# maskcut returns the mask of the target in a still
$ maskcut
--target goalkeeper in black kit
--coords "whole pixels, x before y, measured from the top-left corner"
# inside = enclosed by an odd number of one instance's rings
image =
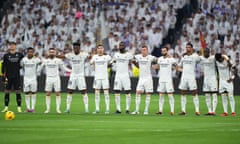
[[[2,80],[5,84],[5,95],[4,100],[5,108],[1,111],[3,112],[7,112],[10,99],[10,92],[13,87],[16,93],[17,109],[18,112],[22,112],[21,107],[21,96],[20,77],[20,62],[23,57],[24,57],[22,53],[16,52],[16,43],[14,42],[9,42],[9,48],[7,53],[3,56],[2,73]]]

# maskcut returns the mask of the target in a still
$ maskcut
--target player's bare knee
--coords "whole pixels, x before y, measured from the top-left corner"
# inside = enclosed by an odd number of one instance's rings
[[[120,94],[121,91],[119,90],[114,90],[115,95],[116,94]]]
[[[73,94],[73,90],[69,89],[68,90],[68,94]]]
[[[104,89],[104,94],[107,95],[109,94],[109,90],[108,89]]]
[[[87,92],[87,90],[82,90],[80,91],[82,95],[86,94]]]
[[[26,95],[29,95],[31,93],[29,92],[25,92]]]
[[[151,95],[151,93],[150,92],[146,92],[146,97],[150,97]]]
[[[197,95],[197,90],[192,90],[192,95],[195,96]]]
[[[185,90],[181,90],[181,95],[186,95],[187,91]]]
[[[46,96],[50,96],[51,94],[51,92],[46,92]]]
[[[55,92],[56,97],[57,96],[60,96],[60,92]]]
[[[130,94],[131,92],[131,90],[125,90],[125,94]]]
[[[100,94],[100,90],[98,89],[96,89],[95,92],[96,95],[99,95]]]
[[[138,91],[140,90],[136,91],[137,96],[138,95],[141,95],[142,93],[142,91]]]

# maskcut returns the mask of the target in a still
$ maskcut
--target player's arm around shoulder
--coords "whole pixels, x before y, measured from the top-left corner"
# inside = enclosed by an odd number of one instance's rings
[[[45,66],[46,62],[46,59],[41,59],[43,60],[40,60],[39,66],[37,68],[37,75],[40,75],[41,73],[41,72]]]
[[[66,72],[71,72],[72,70],[66,67],[63,61],[64,60],[62,60],[58,58],[56,58],[57,61],[59,65],[60,69]]]
[[[140,56],[141,55],[135,55],[132,60],[131,63],[132,61],[132,65],[133,63],[138,69],[139,67],[139,65],[138,60]]]
[[[152,69],[156,70],[160,69],[160,63],[159,65],[160,57],[159,58],[155,57],[152,63]]]
[[[97,55],[93,54],[95,55],[92,55],[90,60],[90,64],[93,65],[95,64],[95,62]]]

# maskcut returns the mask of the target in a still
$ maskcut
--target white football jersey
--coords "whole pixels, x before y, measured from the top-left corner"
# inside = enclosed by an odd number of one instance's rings
[[[30,78],[28,79],[35,78],[37,77],[37,67],[40,63],[42,61],[38,58],[36,57],[32,57],[30,60],[28,57],[24,57],[21,61],[21,65],[23,68],[23,73],[24,71],[23,75],[24,73],[24,78]]]
[[[209,56],[211,57],[206,58],[202,56],[201,57],[201,63],[203,67],[204,77],[206,79],[215,77],[216,79],[216,69],[215,60],[214,56]]]
[[[231,70],[228,65],[228,63],[225,59],[224,61],[220,63],[221,62],[216,61],[217,66],[219,75],[219,79],[225,81],[229,80],[231,77]]]
[[[182,71],[182,77],[185,79],[192,79],[194,78],[195,80],[195,69],[197,62],[201,61],[200,60],[200,56],[199,56],[195,53],[191,54],[193,55],[185,55],[183,56],[181,61]]]
[[[85,65],[85,61],[88,55],[87,53],[81,52],[77,55],[73,53],[69,53],[65,55],[66,59],[68,59],[70,62],[72,69],[71,76],[84,76],[85,74],[84,75],[85,69],[84,70]]]
[[[94,55],[91,60],[90,63],[95,65],[95,79],[108,79],[108,63],[110,62],[111,58],[109,55],[104,55],[100,56],[98,55]]]
[[[137,63],[138,61],[139,67],[139,78],[151,77],[152,76],[151,73],[151,65],[153,61],[155,58],[155,57],[151,55],[148,55],[144,57],[143,58],[142,54],[137,55],[135,56]]]
[[[176,60],[173,58],[172,57],[168,58],[169,57],[164,58],[162,55],[158,60],[158,63],[160,68],[158,74],[159,78],[159,82],[167,82],[171,80],[172,78],[172,69],[174,64],[176,64]]]
[[[46,72],[46,76],[49,77],[54,77],[59,76],[59,69],[61,69],[67,71],[66,68],[65,68],[62,60],[58,58],[52,58],[54,59],[47,58],[49,59],[44,59],[43,61],[40,69],[42,69],[42,67],[45,67]]]
[[[129,76],[129,62],[132,58],[133,60],[133,55],[127,52],[128,53],[117,53],[114,55],[114,59],[116,62],[116,76]]]

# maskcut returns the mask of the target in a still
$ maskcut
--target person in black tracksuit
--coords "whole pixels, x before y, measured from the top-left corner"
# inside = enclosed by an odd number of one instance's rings
[[[23,57],[24,57],[22,53],[16,52],[16,43],[14,42],[9,42],[10,47],[9,48],[8,52],[3,56],[2,73],[2,80],[5,84],[5,96],[4,98],[5,108],[1,111],[4,112],[8,111],[8,107],[10,99],[10,92],[12,88],[13,87],[16,93],[16,99],[18,108],[17,109],[18,112],[22,112],[21,107],[21,96],[20,77],[20,62]]]

